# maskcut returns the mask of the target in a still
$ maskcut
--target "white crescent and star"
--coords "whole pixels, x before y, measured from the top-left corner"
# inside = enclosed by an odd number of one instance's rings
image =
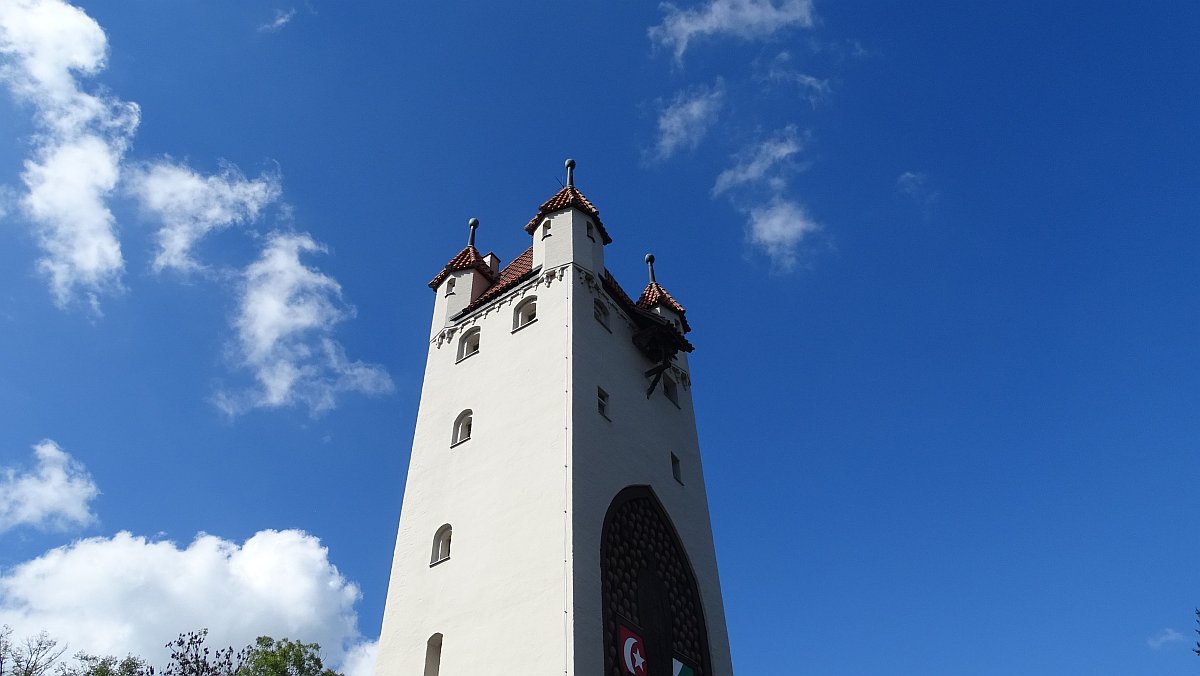
[[[639,671],[644,672],[644,667],[645,659],[642,655],[640,650],[635,652],[634,649],[638,642],[637,637],[630,637],[626,639],[623,648],[623,655],[626,667],[629,672],[635,674]]]
[[[627,669],[630,673],[635,673],[631,655],[631,651],[633,647],[637,642],[637,639],[633,637],[626,638],[623,649],[625,665]]]

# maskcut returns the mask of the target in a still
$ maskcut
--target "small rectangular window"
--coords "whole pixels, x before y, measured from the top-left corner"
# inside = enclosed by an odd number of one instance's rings
[[[681,465],[679,458],[673,453],[671,455],[671,465],[673,478],[679,483],[683,485]]]
[[[593,225],[589,220],[586,224],[586,236],[590,239],[594,241],[594,234],[593,236],[594,229]]]
[[[678,398],[678,387],[673,378],[669,376],[663,376],[663,388],[665,396],[674,404],[677,406],[679,405]]]
[[[598,403],[598,412],[606,418],[609,418],[609,395],[603,389],[599,388],[597,389]]]

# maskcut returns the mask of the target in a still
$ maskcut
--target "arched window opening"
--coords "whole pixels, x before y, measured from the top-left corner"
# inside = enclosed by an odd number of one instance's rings
[[[601,300],[598,299],[594,301],[594,317],[599,323],[607,329],[610,329],[609,322],[609,311],[605,305]]]
[[[453,295],[456,283],[456,279],[452,277],[447,280],[446,286],[445,296]]]
[[[450,558],[450,552],[452,529],[451,524],[446,524],[439,528],[434,537],[430,565],[435,565]]]
[[[424,676],[439,676],[441,652],[443,637],[442,633],[435,633],[429,639],[427,643],[427,648],[425,661]]]
[[[537,318],[536,297],[531,297],[521,302],[514,311],[513,330],[518,330],[534,322]]]
[[[542,237],[543,239],[551,235],[551,220],[547,219],[542,222]]]
[[[591,240],[595,241],[594,234],[594,227],[591,221],[586,221],[586,236]]]
[[[597,388],[597,409],[599,414],[606,418],[609,418],[609,394],[601,388]]]
[[[481,331],[481,328],[473,328],[465,333],[460,340],[458,347],[457,360],[460,361],[475,354],[479,351]]]
[[[662,380],[664,393],[668,400],[677,406],[679,405],[678,396],[678,387],[674,379],[669,375],[664,375]]]
[[[462,412],[455,421],[452,436],[452,446],[465,442],[471,438],[473,419],[473,412],[469,409]]]

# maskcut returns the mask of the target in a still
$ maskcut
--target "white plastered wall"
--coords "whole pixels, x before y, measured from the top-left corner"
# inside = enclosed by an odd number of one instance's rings
[[[690,374],[675,372],[678,383],[678,406],[667,399],[660,385],[647,400],[644,371],[654,366],[632,343],[633,326],[618,306],[586,272],[577,270],[571,359],[575,391],[572,433],[574,458],[572,501],[576,675],[601,673],[603,666],[603,646],[600,567],[600,539],[604,517],[615,494],[629,485],[650,485],[670,516],[690,560],[702,599],[715,676],[732,676],[732,667],[691,396]],[[593,316],[593,301],[599,298],[610,310],[608,331]],[[599,415],[595,388],[601,387],[609,394],[609,418]],[[680,459],[683,483],[674,480],[670,459],[672,452]],[[685,359],[675,363],[686,370]]]
[[[494,673],[496,665],[520,665],[520,673],[563,673],[570,670],[569,570],[565,562],[568,540],[566,459],[568,454],[567,285],[552,272],[526,283],[439,334],[430,345],[380,641],[377,675],[398,676],[422,672],[428,637],[442,632],[441,674]],[[437,529],[448,522],[453,528],[450,559],[431,567],[432,540]],[[513,309],[530,296],[537,296],[537,321],[513,332]],[[472,439],[451,448],[452,424],[465,408],[473,411]],[[467,329],[481,327],[480,352],[457,362],[457,341]]]

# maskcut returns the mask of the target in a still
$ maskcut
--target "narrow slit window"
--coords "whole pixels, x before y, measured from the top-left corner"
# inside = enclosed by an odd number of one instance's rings
[[[435,633],[428,639],[423,676],[439,676],[441,655],[443,640],[443,635],[440,633]]]
[[[679,405],[678,396],[678,387],[674,379],[668,375],[664,375],[662,380],[664,393],[668,400],[677,406]]]
[[[530,324],[537,319],[537,311],[536,298],[530,298],[521,302],[514,311],[513,331],[517,330]]]
[[[598,401],[597,399],[598,410],[599,414],[606,418],[610,418],[609,413],[609,396],[607,392],[598,387],[597,392]]]
[[[459,342],[457,360],[460,361],[479,352],[481,328],[474,328],[465,333]]]
[[[594,301],[594,317],[599,323],[607,329],[609,329],[609,311],[601,300],[598,299]]]
[[[683,485],[681,462],[673,452],[670,456],[672,473],[673,477],[679,484]]]
[[[450,524],[445,524],[436,531],[434,538],[430,564],[431,566],[442,562],[450,558],[450,550],[451,544],[452,528]]]
[[[473,412],[469,409],[460,414],[455,422],[452,435],[452,446],[465,442],[471,438],[473,419]]]

